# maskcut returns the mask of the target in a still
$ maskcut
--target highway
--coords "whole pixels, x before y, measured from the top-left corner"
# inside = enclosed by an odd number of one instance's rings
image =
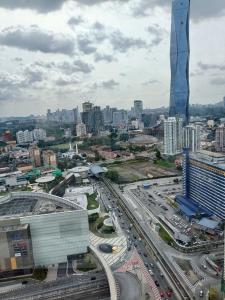
[[[146,215],[144,211],[139,216],[135,214],[133,209],[131,209],[128,203],[119,190],[115,185],[112,185],[110,181],[104,179],[104,182],[111,191],[119,201],[119,203],[130,219],[134,224],[139,234],[144,238],[146,243],[152,251],[153,251],[166,275],[170,280],[173,284],[173,289],[175,289],[177,298],[182,300],[187,299],[193,299],[193,295],[191,291],[185,286],[183,281],[180,277],[170,265],[167,261],[167,257],[165,257],[164,249],[165,245],[161,240],[159,240],[157,235],[152,233],[149,229],[149,222],[148,217],[145,217]]]
[[[130,225],[133,221],[124,213],[124,209],[119,208],[120,204],[117,201],[119,197],[114,197],[109,189],[103,184],[98,183],[98,187],[101,191],[102,204],[106,207],[110,205],[113,209],[118,218],[121,227],[126,234],[128,239],[128,245],[129,243],[128,249],[132,250],[132,247],[136,247],[136,248],[144,263],[147,269],[151,270],[153,279],[158,281],[159,285],[158,288],[161,293],[164,293],[166,299],[165,291],[168,291],[168,287],[171,287],[167,280],[163,274],[161,274],[165,272],[161,268],[159,263],[154,254],[151,250],[146,243],[143,238],[140,241],[140,231],[139,233],[134,225],[130,229]],[[175,294],[170,297],[171,300],[176,299]]]

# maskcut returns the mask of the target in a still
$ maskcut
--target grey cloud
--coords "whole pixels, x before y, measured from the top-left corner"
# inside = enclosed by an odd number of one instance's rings
[[[24,60],[20,57],[14,57],[16,58],[12,59],[13,61],[18,62],[22,62]]]
[[[0,3],[0,7],[7,9],[12,9],[10,10],[19,9],[29,9],[34,10],[40,13],[46,13],[60,9],[62,6],[67,0],[20,0],[1,0]]]
[[[152,38],[150,45],[151,46],[156,46],[160,44],[163,39],[163,38],[165,31],[164,29],[160,28],[161,27],[157,24],[154,24],[147,27],[147,32],[151,34],[150,35]]]
[[[225,69],[225,65],[223,64],[208,64],[200,62],[198,62],[198,67],[201,68],[199,69],[203,71],[214,70],[224,71]]]
[[[78,60],[70,61],[65,61],[56,63],[51,61],[52,62],[38,61],[34,62],[31,66],[46,69],[51,69],[58,72],[58,70],[62,71],[64,74],[68,74],[69,75],[75,73],[83,73],[87,74],[92,72],[94,69],[94,67],[80,59],[76,59]]]
[[[92,45],[92,41],[87,36],[79,35],[77,39],[78,45],[79,50],[83,53],[87,55],[91,54],[95,52],[96,52],[97,48]]]
[[[142,85],[146,86],[149,85],[156,84],[160,82],[157,80],[149,80],[147,81],[142,83]]]
[[[110,80],[101,82],[100,86],[106,89],[113,89],[120,84],[113,79]]]
[[[116,57],[115,59],[114,56],[109,54],[97,53],[96,52],[95,58],[95,62],[103,61],[107,62],[111,62],[116,61]]]
[[[74,50],[74,43],[73,39],[67,36],[62,34],[58,34],[51,32],[44,31],[37,26],[32,26],[25,28],[20,26],[15,27],[10,27],[3,30],[0,34],[0,44],[6,46],[18,48],[31,51],[39,51],[45,53],[59,53],[69,55],[73,54]]]
[[[116,31],[112,33],[110,37],[110,41],[113,47],[113,49],[122,53],[124,53],[128,51],[130,49],[136,49],[147,48],[147,45],[145,41],[139,38],[137,38],[125,37],[120,31]]]
[[[77,2],[83,5],[88,5],[92,6],[98,4],[109,2],[109,0],[74,0]],[[123,3],[129,2],[131,0],[114,0],[112,1]]]
[[[18,99],[20,96],[21,95],[20,88],[24,86],[24,78],[17,76],[12,75],[7,73],[0,73],[0,101],[8,101]]]
[[[204,75],[204,72],[202,71],[197,70],[195,71],[190,73],[190,77],[195,77]]]
[[[218,85],[216,86],[225,85],[225,77],[220,77],[222,78],[218,77],[213,79],[209,82],[213,85]]]
[[[80,24],[84,22],[83,18],[79,15],[80,16],[75,17],[71,17],[68,21],[68,25],[70,25],[72,27]]]
[[[191,12],[190,16],[193,21],[199,21],[203,19],[211,18],[215,18],[221,16],[225,14],[225,1],[223,0],[213,0],[215,1],[209,0],[193,0],[195,1],[191,1]],[[170,10],[171,8],[171,2],[173,1],[163,0],[140,0],[137,5],[132,8],[133,14],[136,16],[143,17],[148,16],[152,9],[156,8],[157,7],[161,7],[166,8]]]
[[[77,78],[65,77],[60,77],[55,81],[56,85],[63,87],[63,86],[74,85],[80,83],[80,82]]]
[[[40,70],[35,70],[28,68],[25,69],[25,74],[26,78],[24,83],[26,83],[28,85],[33,85],[31,84],[42,82],[44,78],[44,76],[43,72],[39,71]]]
[[[98,22],[95,22],[93,26],[93,29],[100,30],[104,30],[105,28],[105,27],[102,23]]]
[[[87,74],[92,72],[94,69],[94,67],[92,65],[88,64],[81,60],[76,60],[71,63],[67,62],[64,62],[57,65],[58,68],[62,70],[65,74],[82,73],[83,73]]]

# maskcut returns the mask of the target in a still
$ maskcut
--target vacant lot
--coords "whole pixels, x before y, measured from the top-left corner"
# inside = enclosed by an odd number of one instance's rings
[[[164,164],[163,166],[158,164],[154,164],[153,162],[149,161],[137,161],[131,162],[133,161],[127,161],[129,162],[125,162],[117,164],[108,165],[107,168],[110,170],[114,170],[118,172],[119,174],[119,182],[121,183],[125,183],[134,182],[139,180],[143,180],[149,178],[155,178],[176,175],[180,173],[175,169],[176,168],[171,166],[171,164]]]

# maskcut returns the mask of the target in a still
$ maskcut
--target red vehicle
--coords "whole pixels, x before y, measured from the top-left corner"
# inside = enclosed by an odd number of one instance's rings
[[[161,298],[164,298],[164,292],[161,291],[160,294]]]

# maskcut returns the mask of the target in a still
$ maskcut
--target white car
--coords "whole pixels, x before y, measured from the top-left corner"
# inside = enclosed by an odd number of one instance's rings
[[[150,268],[149,272],[152,277],[154,274]]]

